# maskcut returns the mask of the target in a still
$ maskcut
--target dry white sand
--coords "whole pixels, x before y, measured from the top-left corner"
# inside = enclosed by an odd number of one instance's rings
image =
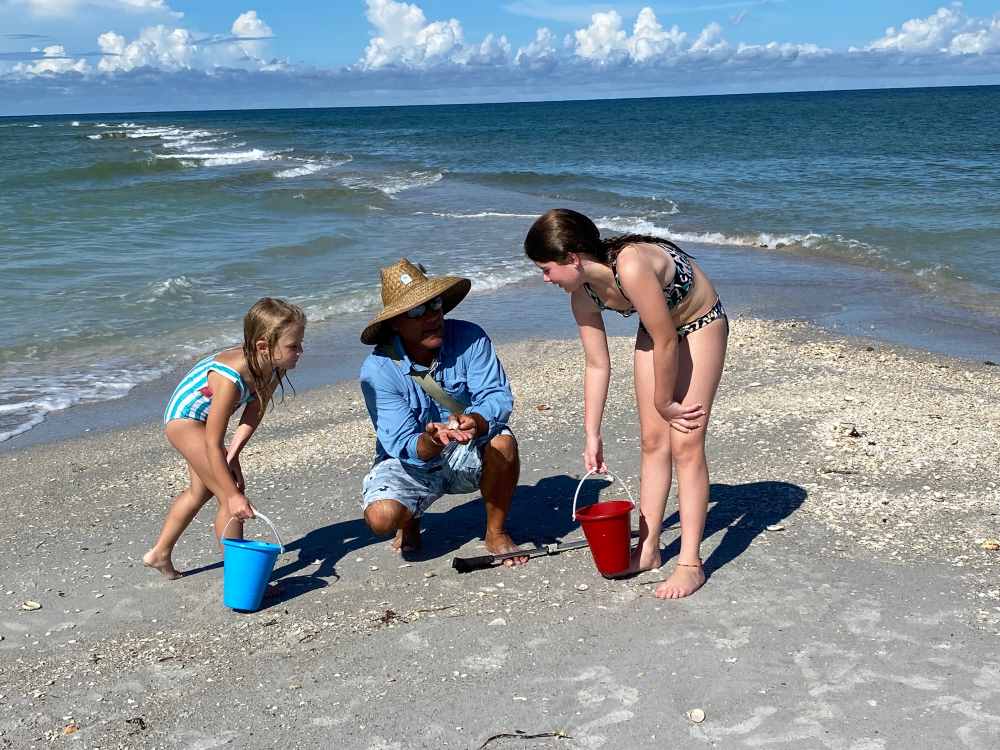
[[[864,748],[910,746],[996,747],[1000,682],[993,645],[1000,626],[999,556],[988,541],[999,536],[1000,372],[994,367],[832,336],[801,324],[737,320],[709,439],[713,492],[705,550],[710,580],[690,601],[663,604],[651,597],[653,574],[614,583],[597,577],[586,551],[535,561],[522,570],[457,575],[448,567],[453,554],[481,554],[482,509],[467,497],[444,500],[426,516],[426,558],[404,564],[359,521],[358,495],[374,439],[359,391],[351,382],[300,394],[271,413],[243,456],[250,498],[278,523],[292,549],[278,564],[286,583],[284,599],[254,615],[232,614],[221,605],[221,572],[206,510],[180,542],[174,563],[198,573],[172,583],[143,568],[138,558],[155,538],[169,499],[186,484],[183,463],[166,443],[156,423],[0,456],[3,514],[0,525],[0,747],[43,747],[73,741],[84,747],[476,747],[497,733],[554,733],[538,738],[497,737],[488,748],[754,746]],[[523,471],[510,531],[523,543],[577,535],[568,504],[581,471],[582,355],[576,341],[526,341],[500,349],[518,401],[512,426],[521,444]],[[639,443],[631,380],[631,339],[611,341],[615,369],[604,430],[608,465],[638,490]],[[896,732],[846,720],[875,701]],[[643,660],[644,644],[656,644],[681,660]],[[684,711],[707,705],[706,723],[692,725]],[[950,678],[931,675],[922,655],[931,653]],[[762,646],[777,630],[792,634],[784,645]],[[796,689],[795,697],[773,693],[783,678]],[[825,672],[819,653],[846,668]],[[663,541],[675,554],[676,522]],[[899,695],[889,699],[880,692],[888,679]]]

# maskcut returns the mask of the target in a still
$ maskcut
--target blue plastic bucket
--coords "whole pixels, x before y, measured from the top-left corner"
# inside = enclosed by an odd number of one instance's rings
[[[222,542],[224,549],[224,584],[223,601],[224,605],[236,611],[251,612],[259,609],[278,555],[284,551],[278,537],[279,544],[251,540],[224,538]],[[257,511],[255,516],[269,524],[277,537],[277,533],[270,521]]]

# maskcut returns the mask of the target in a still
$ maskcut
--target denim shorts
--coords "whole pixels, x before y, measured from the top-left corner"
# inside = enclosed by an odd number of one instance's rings
[[[418,467],[404,463],[395,458],[387,458],[375,464],[363,480],[362,508],[366,509],[370,504],[383,499],[392,499],[401,503],[416,517],[420,517],[428,507],[445,494],[464,494],[478,491],[482,476],[482,455],[487,439],[482,441],[458,444],[441,463],[430,467]],[[509,429],[503,428],[498,434],[513,435]]]

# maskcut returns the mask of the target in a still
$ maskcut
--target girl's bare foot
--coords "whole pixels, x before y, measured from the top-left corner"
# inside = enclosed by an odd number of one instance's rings
[[[655,591],[655,597],[662,599],[677,599],[686,597],[692,594],[702,586],[706,579],[701,562],[697,564],[690,564],[678,563],[672,575],[658,586]]]
[[[658,538],[653,545],[641,544],[630,550],[630,565],[626,570],[609,577],[622,578],[630,577],[642,572],[657,569],[662,566],[661,555]]]
[[[642,572],[657,569],[662,566],[662,562],[659,539],[655,538],[651,544],[643,544],[636,547],[632,552],[632,564],[633,572]]]
[[[174,568],[169,555],[164,555],[156,552],[155,547],[144,554],[142,560],[145,566],[155,569],[163,575],[169,580],[174,580],[182,577],[182,574]]]
[[[420,551],[422,543],[420,533],[420,522],[418,518],[410,518],[397,532],[392,544],[393,549],[402,554]]]

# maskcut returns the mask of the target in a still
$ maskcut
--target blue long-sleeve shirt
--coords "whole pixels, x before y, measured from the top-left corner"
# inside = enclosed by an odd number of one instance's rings
[[[449,413],[446,407],[438,405],[408,374],[412,371],[422,373],[429,369],[411,362],[397,336],[390,343],[399,359],[398,364],[376,348],[363,362],[360,374],[361,387],[369,414],[376,431],[376,462],[391,457],[422,468],[440,462],[440,456],[424,462],[417,454],[417,441],[429,422],[447,422]],[[478,413],[489,425],[488,436],[477,436],[477,440],[494,437],[506,425],[513,408],[513,397],[506,375],[490,339],[482,328],[468,321],[445,319],[443,341],[433,373],[434,380],[459,403],[468,404],[465,413]]]

